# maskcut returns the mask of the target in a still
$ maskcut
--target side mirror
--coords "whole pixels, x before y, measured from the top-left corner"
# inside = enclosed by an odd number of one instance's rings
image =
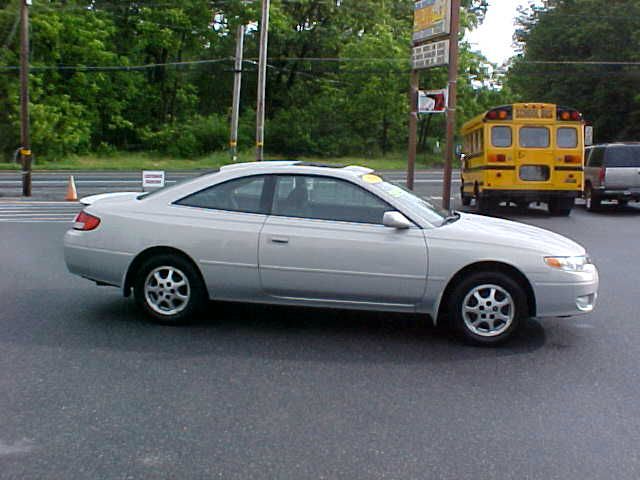
[[[386,227],[398,229],[406,229],[410,228],[414,224],[401,213],[396,211],[389,211],[384,213],[383,220],[383,225]]]

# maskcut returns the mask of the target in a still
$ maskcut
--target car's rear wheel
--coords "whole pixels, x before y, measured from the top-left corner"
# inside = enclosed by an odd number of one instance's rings
[[[522,287],[508,275],[499,272],[491,273],[478,272],[470,275],[458,284],[452,293],[448,307],[453,326],[466,342],[478,345],[489,346],[495,345],[505,342],[516,331],[523,320],[528,317],[527,298]]]
[[[137,273],[134,285],[134,292],[137,303],[151,319],[159,323],[175,325],[185,323],[199,312],[205,304],[207,297],[205,287],[196,269],[188,260],[176,255],[158,255],[147,260],[141,267]]]

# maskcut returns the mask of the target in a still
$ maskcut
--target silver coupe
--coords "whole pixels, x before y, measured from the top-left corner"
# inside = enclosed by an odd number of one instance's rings
[[[353,166],[338,168],[293,161],[232,164],[212,173],[150,193],[120,193],[84,199],[86,206],[64,237],[65,257],[69,271],[100,284],[119,287],[127,297],[132,290],[140,307],[155,321],[176,325],[211,307],[208,300],[217,300],[422,313],[436,322],[449,322],[466,340],[480,344],[497,344],[507,339],[529,317],[570,316],[593,311],[598,291],[598,272],[582,246],[560,235],[520,223],[471,214],[443,212],[416,195],[384,180],[370,169]]]

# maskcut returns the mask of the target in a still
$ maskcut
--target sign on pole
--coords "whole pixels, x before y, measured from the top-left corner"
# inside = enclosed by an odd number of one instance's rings
[[[440,66],[447,65],[449,60],[449,51],[450,41],[448,39],[440,41],[424,44],[419,46],[413,47],[412,62],[412,68],[416,70],[426,69]]]
[[[440,89],[438,90],[420,91],[418,99],[418,113],[423,114],[442,113],[446,113],[446,110],[448,102],[448,93],[447,89]]]
[[[415,4],[413,40],[414,45],[420,43],[439,37],[448,35],[450,32],[450,22],[451,0],[417,0]]]

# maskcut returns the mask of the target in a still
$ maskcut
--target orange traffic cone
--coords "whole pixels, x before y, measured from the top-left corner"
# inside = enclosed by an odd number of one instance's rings
[[[75,183],[73,175],[69,176],[69,180],[65,200],[68,201],[77,201],[78,199]]]

